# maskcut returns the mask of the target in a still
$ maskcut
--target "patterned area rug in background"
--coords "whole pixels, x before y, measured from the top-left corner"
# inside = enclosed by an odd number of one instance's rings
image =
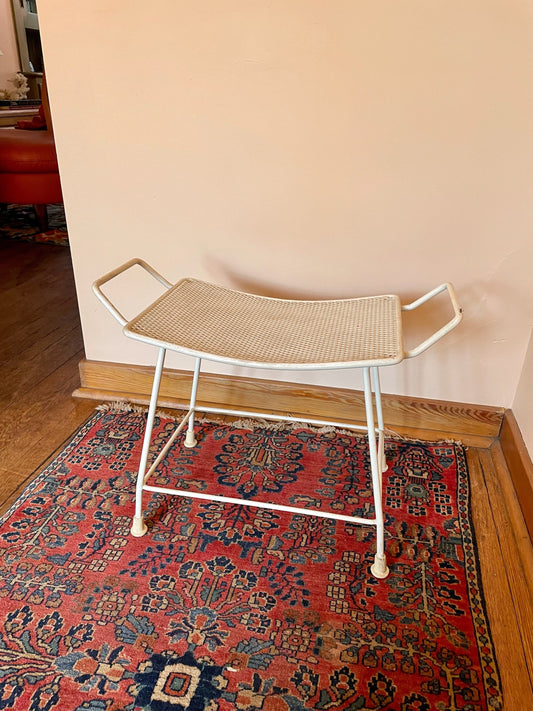
[[[0,237],[22,241],[54,244],[64,246],[68,246],[68,236],[64,208],[62,204],[47,205],[48,221],[48,230],[44,232],[40,230],[33,206],[29,205],[10,205],[0,208]]]
[[[379,581],[370,576],[374,529],[319,518],[155,494],[145,501],[149,531],[142,539],[129,534],[145,415],[136,411],[98,411],[36,480],[3,519],[0,528],[0,709],[80,711],[125,711],[228,710],[301,711],[312,709],[362,711],[477,711],[501,709],[500,683],[484,604],[469,508],[468,474],[462,447],[452,444],[387,441],[388,470],[384,476],[389,578]],[[198,446],[191,450],[173,446],[155,477],[162,486],[181,478],[190,491],[212,491],[240,497],[261,497],[302,507],[321,505],[322,509],[368,515],[372,508],[365,440],[337,431],[205,423],[198,425]],[[155,430],[159,444],[176,425],[171,419],[157,417]]]

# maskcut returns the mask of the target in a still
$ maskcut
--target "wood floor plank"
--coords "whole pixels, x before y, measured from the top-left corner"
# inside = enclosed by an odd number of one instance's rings
[[[69,434],[79,426],[81,416],[85,420],[94,410],[94,403],[74,400],[70,397],[77,384],[77,366],[81,353],[78,353],[19,400],[0,412],[0,451],[2,451],[2,467],[25,474],[35,469]],[[11,446],[16,441],[17,447]]]
[[[47,280],[38,280],[30,287],[26,284],[10,292],[2,289],[3,304],[0,313],[0,363],[5,363],[11,358],[20,356],[22,351],[38,342],[41,337],[70,323],[78,324],[79,318],[77,302],[75,297],[73,283]],[[38,294],[38,299],[34,298]]]
[[[22,479],[19,473],[8,469],[0,468],[0,514],[4,513],[14,501],[25,486],[25,480]]]
[[[467,458],[471,487],[471,505],[486,605],[500,673],[504,698],[504,709],[524,709],[533,708],[533,694],[526,657],[513,593],[516,586],[511,585],[508,576],[507,546],[502,544],[500,538],[504,532],[496,526],[501,516],[493,516],[486,484],[485,472],[480,457],[484,450],[472,449],[467,450]]]
[[[533,553],[527,529],[500,446],[496,444],[491,451],[480,450],[480,459],[483,469],[489,499],[502,552],[506,559],[506,570],[513,597],[518,624],[530,677],[533,678]]]
[[[70,259],[70,253],[61,253],[61,248],[53,245],[31,245],[31,249],[27,248],[29,244],[15,241],[0,239],[0,248],[1,268],[3,279],[3,284],[2,288],[7,290],[13,286],[32,279],[41,279],[44,271],[48,271],[52,277],[57,278],[58,274],[57,265],[61,259]]]
[[[24,357],[14,357],[0,366],[6,377],[0,378],[0,408],[18,400],[75,355],[82,352],[83,342],[79,327],[74,324],[57,328],[52,332],[47,334],[30,346],[24,349]]]
[[[73,282],[70,254],[68,250],[48,245],[31,245],[31,250],[25,249],[26,245],[22,245],[22,250],[18,244],[4,246],[0,254],[1,259],[2,291],[5,308],[0,311],[0,321],[4,322],[12,317],[10,310],[14,306],[21,308],[37,308],[41,300],[35,301],[36,289],[48,290],[51,294],[57,294],[64,288],[66,294],[70,292]],[[14,258],[11,254],[13,249],[18,256]]]
[[[52,340],[57,332],[68,327],[76,316],[77,305],[73,302],[58,305],[55,301],[51,310],[50,304],[44,304],[41,310],[27,319],[20,311],[13,310],[20,316],[20,323],[9,327],[7,333],[0,334],[2,345],[0,353],[0,365],[6,365],[13,359],[19,359],[23,351],[35,350],[41,347],[41,338],[46,346],[46,339]],[[59,316],[55,310],[59,305],[60,311]]]

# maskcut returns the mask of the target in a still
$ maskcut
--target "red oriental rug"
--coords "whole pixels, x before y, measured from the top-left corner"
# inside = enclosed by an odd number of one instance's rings
[[[160,495],[146,496],[148,535],[134,539],[129,533],[145,414],[110,410],[94,414],[2,519],[0,529],[0,708],[24,711],[181,711],[228,710],[301,711],[308,709],[358,711],[477,711],[502,709],[500,683],[483,598],[469,507],[468,473],[462,448],[456,444],[390,440],[386,445],[389,468],[384,477],[389,578],[379,581],[369,575],[375,530],[320,518]],[[265,426],[257,422],[253,428],[203,422],[198,427],[199,446],[192,450],[173,447],[156,475],[162,485],[180,476],[191,490],[211,490],[241,497],[261,497],[302,507],[310,505],[367,516],[372,507],[365,439],[341,432]],[[175,426],[173,420],[157,417],[155,429],[160,440]]]

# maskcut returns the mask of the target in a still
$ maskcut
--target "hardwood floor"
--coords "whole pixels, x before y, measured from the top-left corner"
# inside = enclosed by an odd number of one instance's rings
[[[78,384],[78,362],[84,355],[70,255],[68,248],[51,245],[30,244],[0,240],[0,508],[5,510],[29,481],[34,473],[94,410],[95,404],[72,399],[71,394]]]
[[[0,362],[2,376],[0,380],[0,511],[5,511],[45,462],[95,410],[95,401],[72,399],[72,393],[79,385],[78,363],[84,356],[69,250],[62,247],[16,243],[0,239]],[[505,709],[512,711],[526,711],[533,708],[533,550],[499,442],[496,438],[481,446],[469,446],[467,455],[471,480],[472,510],[476,531],[485,596],[504,691]],[[409,434],[423,437],[424,431],[418,430]]]

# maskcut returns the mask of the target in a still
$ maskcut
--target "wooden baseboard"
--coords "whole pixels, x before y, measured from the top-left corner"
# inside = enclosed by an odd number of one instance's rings
[[[531,540],[533,541],[533,465],[518,425],[512,411],[508,409],[503,417],[499,440],[514,487]]]
[[[215,406],[321,419],[355,423],[365,423],[364,397],[362,392],[353,390],[214,374],[202,372],[199,383],[197,400],[199,411],[202,406]],[[498,408],[383,394],[383,409],[386,426],[404,435],[425,438],[453,437],[473,446],[487,446],[498,437],[505,409]],[[154,368],[142,366],[85,360],[80,363],[81,387],[73,394],[78,397],[109,401],[125,400],[146,405],[149,400]],[[191,372],[167,369],[163,374],[160,391],[159,406],[172,408],[187,408],[191,384]]]

